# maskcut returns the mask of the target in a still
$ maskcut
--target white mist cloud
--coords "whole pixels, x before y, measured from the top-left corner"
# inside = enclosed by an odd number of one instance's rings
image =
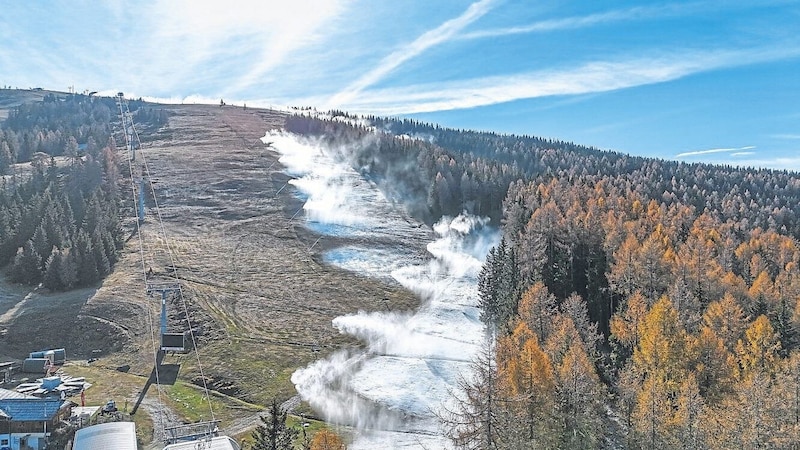
[[[306,226],[317,231],[316,224],[328,225],[318,228],[323,237],[341,235],[329,225],[337,225],[343,219],[335,214],[314,215],[315,204],[322,203],[356,219],[360,230],[358,245],[349,245],[325,254],[324,259],[330,263],[369,276],[397,283],[420,296],[422,305],[417,311],[402,313],[387,311],[355,313],[335,318],[331,324],[342,333],[356,338],[364,344],[357,349],[339,352],[296,371],[291,378],[300,396],[327,420],[354,426],[359,434],[352,448],[376,448],[376,443],[391,432],[394,446],[426,436],[432,441],[431,448],[442,448],[444,438],[436,434],[439,425],[433,413],[446,401],[460,374],[468,370],[471,359],[485,337],[484,324],[479,320],[477,275],[488,250],[499,242],[499,231],[489,226],[489,220],[464,215],[439,222],[431,233],[398,211],[402,207],[380,199],[377,186],[337,161],[347,160],[348,148],[333,148],[283,132],[270,132],[262,139],[282,154],[280,160],[289,175],[297,177],[298,188],[306,195]],[[330,192],[336,192],[336,199],[329,199]],[[423,258],[423,246],[429,251]]]

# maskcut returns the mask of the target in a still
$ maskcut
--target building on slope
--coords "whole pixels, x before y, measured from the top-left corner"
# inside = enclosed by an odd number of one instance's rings
[[[59,398],[39,398],[0,388],[0,449],[7,450],[43,450],[51,431],[55,429],[62,419],[68,418],[70,414],[71,403],[63,401]]]

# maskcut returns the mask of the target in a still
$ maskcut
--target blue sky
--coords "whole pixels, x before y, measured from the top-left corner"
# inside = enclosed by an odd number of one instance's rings
[[[633,154],[672,159],[800,170],[800,1],[649,1],[401,0],[390,2],[359,0],[217,1],[166,0],[134,2],[111,1],[3,2],[0,17],[0,86],[100,91],[172,102],[247,103],[252,106],[305,105],[369,114],[409,116],[454,127],[544,136]]]

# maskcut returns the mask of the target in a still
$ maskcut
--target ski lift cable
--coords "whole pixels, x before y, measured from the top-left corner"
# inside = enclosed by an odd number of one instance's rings
[[[154,188],[151,183],[150,190],[154,204],[154,208],[162,238],[171,264],[171,275],[178,287],[177,292],[183,308],[186,321],[200,374],[201,379],[203,383],[203,388],[212,421],[215,420],[215,416],[209,393],[207,383],[196,342],[197,340],[191,322],[186,300],[183,294],[177,269],[175,256],[167,236],[157,197],[156,197]],[[147,179],[151,178],[150,168],[143,150],[140,145],[139,152]],[[131,126],[135,131],[135,126]],[[139,135],[134,131],[137,136]]]
[[[132,123],[130,116],[126,117],[123,108],[123,99],[118,97],[118,104],[120,111],[120,117],[122,124],[123,134],[125,134],[126,146],[130,175],[134,206],[134,219],[139,246],[139,252],[141,260],[141,264],[142,276],[146,285],[147,279],[147,274],[145,270],[145,257],[144,244],[139,216],[137,211],[138,207],[135,175],[132,162],[132,157],[131,152],[134,151],[129,141],[126,129],[127,129],[126,118]],[[164,417],[162,393],[159,377],[157,352],[160,350],[157,346],[152,321],[152,310],[148,302],[147,309],[148,320],[150,331],[151,345],[153,349],[154,368],[158,401],[157,409],[159,414],[159,421],[163,430],[164,428]]]

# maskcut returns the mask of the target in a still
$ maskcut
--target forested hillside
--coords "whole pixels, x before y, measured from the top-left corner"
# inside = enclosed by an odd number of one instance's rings
[[[14,108],[0,128],[0,175],[4,175],[0,193],[0,266],[5,266],[12,281],[32,285],[40,283],[51,290],[65,290],[94,283],[111,272],[124,238],[120,216],[124,177],[117,160],[111,120],[116,118],[114,99],[74,95],[59,97],[50,93],[40,102],[27,103]],[[160,112],[142,109],[139,114],[148,124],[157,125],[167,119]],[[142,102],[132,102],[134,108],[140,106]]]
[[[467,448],[596,448],[614,446],[630,448],[795,448],[800,439],[800,247],[800,177],[785,171],[690,164],[642,158],[536,138],[450,130],[406,120],[366,118],[371,126],[357,124],[343,113],[327,120],[296,116],[287,121],[288,130],[321,137],[334,146],[343,146],[342,154],[395,198],[407,202],[410,212],[429,222],[464,211],[489,216],[503,229],[504,242],[490,253],[479,282],[484,320],[495,335],[494,351],[477,363],[477,378],[465,387],[476,395],[467,396],[452,418],[454,443]]]

